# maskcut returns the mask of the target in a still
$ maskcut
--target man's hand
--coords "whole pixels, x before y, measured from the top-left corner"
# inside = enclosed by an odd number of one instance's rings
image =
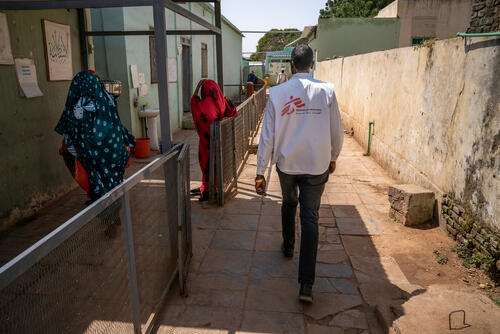
[[[255,189],[257,194],[260,195],[265,196],[267,195],[265,191],[266,189],[266,181],[264,176],[258,174],[255,179]]]
[[[336,167],[336,161],[331,161],[329,167],[329,174],[331,174],[335,171]]]

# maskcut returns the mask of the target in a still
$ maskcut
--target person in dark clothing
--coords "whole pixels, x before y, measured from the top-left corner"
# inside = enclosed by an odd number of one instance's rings
[[[107,92],[103,84],[95,72],[89,70],[78,73],[74,78],[70,86],[64,110],[55,131],[64,137],[60,153],[72,175],[82,188],[87,192],[92,203],[108,192],[123,181],[124,172],[129,163],[130,157],[130,148],[135,147],[135,138],[122,124],[119,118],[116,99]]]
[[[251,73],[249,73],[247,80],[247,82],[252,82],[254,84],[256,83],[257,77],[254,70],[252,70]]]

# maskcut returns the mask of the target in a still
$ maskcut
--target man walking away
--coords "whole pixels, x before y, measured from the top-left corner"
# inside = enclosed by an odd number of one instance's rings
[[[281,84],[287,81],[288,81],[287,74],[286,76],[285,70],[282,70],[280,74],[278,75],[277,84]]]
[[[254,84],[257,82],[255,82],[257,77],[256,77],[254,69],[253,71],[252,69],[247,78],[247,82],[250,82]]]
[[[290,80],[269,90],[270,94],[264,117],[257,157],[257,173],[255,184],[257,194],[265,196],[266,182],[264,174],[270,159],[272,164],[275,163],[281,186],[283,201],[281,212],[283,241],[282,248],[285,257],[292,258],[294,253],[295,233],[295,219],[297,206],[300,202],[301,239],[298,280],[300,284],[299,299],[305,302],[312,302],[312,288],[315,278],[315,271],[318,240],[318,213],[322,194],[329,175],[335,170],[336,164],[343,142],[343,129],[333,85],[313,79],[308,72],[313,66],[313,52],[308,45],[299,45],[292,51],[291,66],[293,75]]]

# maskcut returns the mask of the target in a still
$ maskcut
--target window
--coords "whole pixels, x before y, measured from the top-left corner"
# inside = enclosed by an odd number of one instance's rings
[[[412,37],[411,44],[413,46],[414,46],[418,45],[422,43],[426,40],[430,39],[430,37]]]
[[[201,74],[202,78],[208,78],[208,55],[207,44],[203,43],[201,43]]]

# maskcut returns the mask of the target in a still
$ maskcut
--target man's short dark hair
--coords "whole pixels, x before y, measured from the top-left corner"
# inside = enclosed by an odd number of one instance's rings
[[[313,62],[313,51],[308,45],[300,44],[293,49],[291,56],[291,60],[294,64],[296,69],[299,71],[304,71],[308,70],[311,66]]]

